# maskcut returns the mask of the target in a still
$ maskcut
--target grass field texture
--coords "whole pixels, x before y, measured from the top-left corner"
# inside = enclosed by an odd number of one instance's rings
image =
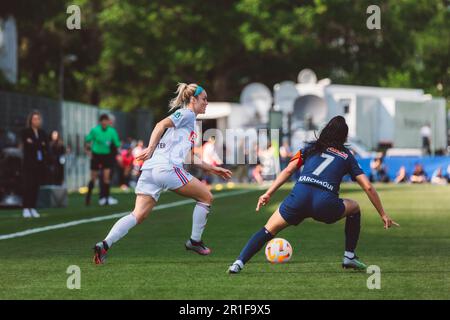
[[[0,299],[450,299],[450,187],[426,185],[376,185],[386,210],[402,227],[385,230],[378,215],[363,192],[355,184],[342,184],[341,197],[358,200],[362,209],[362,230],[357,252],[362,261],[369,265],[378,265],[381,269],[381,290],[369,290],[365,284],[370,274],[342,269],[340,265],[344,247],[344,220],[329,226],[309,219],[297,227],[290,227],[277,236],[287,239],[292,244],[294,251],[291,261],[285,264],[273,265],[266,263],[263,250],[249,263],[241,274],[233,276],[226,274],[227,267],[237,256],[251,235],[262,227],[270,215],[291,189],[291,185],[287,185],[274,196],[270,204],[257,214],[255,210],[257,197],[264,192],[249,186],[246,193],[222,197],[215,200],[204,236],[205,242],[214,252],[206,258],[184,250],[184,243],[190,235],[193,203],[155,211],[143,224],[136,227],[110,250],[107,264],[98,267],[92,263],[92,245],[104,238],[116,219],[88,223],[62,229],[48,231],[12,239],[0,240]],[[119,205],[108,207],[93,206],[85,208],[82,195],[71,194],[68,209],[41,209],[41,219],[22,219],[20,210],[0,211],[0,235],[77,220],[112,214],[132,209],[135,195],[117,192],[114,196],[120,201]],[[70,290],[65,286],[69,275],[65,272],[71,264],[81,268],[81,290]],[[172,203],[183,199],[170,192],[161,197],[159,204]],[[218,194],[237,191],[222,190]]]

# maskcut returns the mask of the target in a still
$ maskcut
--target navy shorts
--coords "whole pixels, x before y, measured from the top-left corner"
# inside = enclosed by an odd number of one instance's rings
[[[289,195],[284,200],[279,207],[279,211],[282,217],[291,225],[297,225],[302,222],[305,218],[312,218],[315,220],[329,224],[334,223],[340,219],[344,215],[345,208],[343,200],[339,198],[337,194],[325,190],[316,186],[308,184],[297,183]]]

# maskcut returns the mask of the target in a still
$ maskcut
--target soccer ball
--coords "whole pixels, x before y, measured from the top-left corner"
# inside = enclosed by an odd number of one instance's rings
[[[265,250],[265,254],[268,261],[272,263],[284,263],[290,260],[292,255],[292,247],[288,241],[282,238],[275,238],[268,242]]]

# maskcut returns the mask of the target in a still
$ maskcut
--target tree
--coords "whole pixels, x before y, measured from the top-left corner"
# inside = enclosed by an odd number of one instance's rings
[[[323,0],[294,1],[290,0],[232,0],[222,1],[154,0],[85,0],[71,1],[47,0],[44,5],[38,1],[16,0],[1,8],[0,15],[15,14],[19,30],[19,84],[13,86],[0,79],[0,88],[58,98],[58,71],[65,54],[76,54],[78,61],[66,66],[65,81],[65,98],[123,110],[145,107],[153,109],[158,117],[166,116],[168,100],[173,96],[177,82],[196,82],[205,86],[212,101],[237,101],[243,86],[254,81],[262,82],[271,87],[282,80],[295,80],[299,70],[308,67],[316,71],[320,77],[330,77],[333,82],[392,87],[419,87],[435,95],[449,97],[450,12],[442,0],[373,1]],[[66,9],[69,4],[79,5],[82,13],[81,30],[69,30],[65,27]],[[381,10],[381,30],[370,30],[366,27],[367,7],[373,4],[379,5]]]

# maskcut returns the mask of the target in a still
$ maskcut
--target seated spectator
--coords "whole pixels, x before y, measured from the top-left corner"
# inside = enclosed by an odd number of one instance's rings
[[[258,184],[262,184],[264,183],[264,179],[262,175],[262,170],[263,168],[259,161],[258,161],[257,165],[251,170],[252,178],[252,180],[258,183]]]
[[[383,163],[383,157],[380,155],[371,161],[370,166],[371,172],[369,178],[370,182],[389,182],[389,179],[385,165]]]
[[[275,180],[276,176],[275,159],[274,154],[274,150],[271,144],[269,143],[267,149],[261,149],[263,148],[258,149],[258,153],[257,153],[260,161],[261,167],[261,175],[264,181],[270,181]]]
[[[439,185],[446,185],[447,183],[447,178],[444,176],[443,171],[441,166],[434,171],[431,179],[431,183]]]
[[[129,144],[127,149],[122,149],[120,153],[117,157],[118,165],[119,163],[120,173],[120,179],[121,189],[124,191],[128,191],[130,182],[131,174],[133,167],[134,158],[132,152],[132,148]]]
[[[208,141],[203,144],[202,150],[202,154],[201,159],[206,163],[210,165],[215,166],[222,165],[223,163],[222,159],[221,158],[217,152],[215,142],[216,144],[216,140],[214,136],[210,136],[212,137],[209,137]],[[216,182],[216,176],[213,175],[209,173],[203,172],[202,180],[205,184],[210,185]]]
[[[133,164],[133,169],[131,174],[130,185],[130,186],[135,187],[136,184],[141,172],[140,170],[143,164],[143,160],[136,160],[136,156],[137,157],[144,152],[144,144],[143,140],[139,140],[136,145],[132,150],[132,155],[134,159]]]
[[[422,165],[420,164],[416,164],[414,168],[413,174],[411,176],[410,181],[413,183],[426,183],[427,181],[427,177]]]
[[[405,166],[401,166],[399,170],[395,179],[395,183],[404,183],[408,182],[408,177]]]

